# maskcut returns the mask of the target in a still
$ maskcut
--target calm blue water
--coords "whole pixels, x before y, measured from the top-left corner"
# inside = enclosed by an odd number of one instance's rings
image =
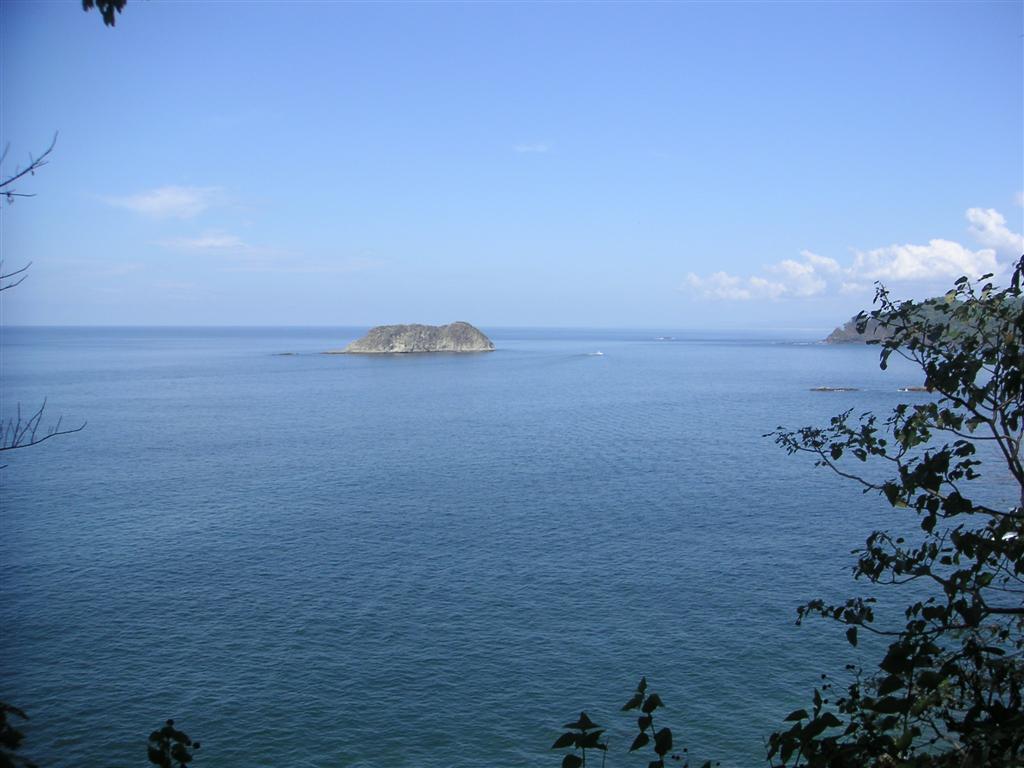
[[[625,754],[633,721],[617,712],[643,673],[669,706],[661,720],[694,755],[737,767],[762,763],[764,739],[792,708],[804,705],[819,674],[856,659],[837,628],[822,624],[794,627],[795,606],[807,598],[851,595],[849,551],[893,515],[880,503],[761,437],[776,426],[817,423],[846,408],[885,410],[902,398],[895,388],[921,381],[908,367],[879,372],[876,349],[785,343],[778,339],[682,335],[672,343],[651,340],[656,333],[492,330],[499,351],[481,356],[320,356],[358,336],[363,329],[4,329],[2,411],[48,399],[48,411],[85,431],[4,456],[0,520],[0,696],[32,714],[25,752],[45,765],[143,766],[146,734],[169,716],[204,743],[198,766],[556,766],[561,758],[548,750],[563,723],[583,710],[612,729],[609,766],[644,764]],[[859,392],[813,393],[816,385],[859,386]]]

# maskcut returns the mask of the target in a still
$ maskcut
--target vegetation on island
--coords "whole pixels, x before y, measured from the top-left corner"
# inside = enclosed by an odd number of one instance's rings
[[[859,316],[855,316],[836,328],[824,339],[825,343],[832,344],[855,343],[868,343],[872,341],[880,341],[886,339],[889,335],[886,328],[876,321],[872,320],[866,323],[862,330],[858,330]]]
[[[886,317],[873,313],[869,315],[863,311],[835,329],[823,340],[829,344],[864,343],[879,343],[893,338],[896,332],[896,327],[886,321]],[[947,297],[943,296],[915,304],[920,320],[941,323],[944,316],[937,308],[948,307]],[[954,316],[950,318],[950,330],[956,333],[969,332],[969,328],[964,325],[961,318]],[[1007,296],[1003,298],[1017,307],[1019,311],[1024,310],[1021,297]]]
[[[446,325],[437,326],[417,324],[376,326],[359,339],[351,343],[339,353],[345,354],[379,354],[457,352],[486,352],[495,350],[493,342],[477,328],[467,322],[457,321]]]

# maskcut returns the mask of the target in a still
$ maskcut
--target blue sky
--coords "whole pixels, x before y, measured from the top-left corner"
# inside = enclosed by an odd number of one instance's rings
[[[961,273],[1005,269],[1024,248],[1024,7],[1023,3],[532,3],[130,2],[113,30],[78,1],[0,3],[0,132],[10,149],[4,175],[60,132],[52,162],[18,189],[38,196],[2,206],[2,248],[7,270],[32,261],[29,280],[3,295],[2,320],[9,324],[362,325],[464,319],[485,326],[531,325],[674,328],[829,328],[870,303],[876,278],[908,297],[939,291]]]

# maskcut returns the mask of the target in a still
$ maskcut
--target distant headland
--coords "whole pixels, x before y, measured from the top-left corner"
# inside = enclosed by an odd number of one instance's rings
[[[363,337],[351,343],[342,350],[331,351],[326,354],[374,354],[451,352],[458,353],[494,351],[494,344],[486,335],[469,323],[459,321],[447,325],[435,326],[417,324],[401,325],[387,325],[374,327]]]
[[[824,341],[830,344],[853,343],[864,343],[874,340],[882,341],[892,336],[892,330],[884,326],[874,319],[868,319],[863,333],[857,331],[858,316],[854,316],[843,325],[834,329]]]

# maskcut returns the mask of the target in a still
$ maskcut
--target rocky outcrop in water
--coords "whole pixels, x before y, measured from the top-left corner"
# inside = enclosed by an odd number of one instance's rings
[[[349,354],[428,353],[445,352],[485,352],[494,350],[494,345],[488,337],[468,322],[455,322],[447,325],[433,326],[416,324],[378,326],[370,330],[366,335],[344,348],[340,353]]]

